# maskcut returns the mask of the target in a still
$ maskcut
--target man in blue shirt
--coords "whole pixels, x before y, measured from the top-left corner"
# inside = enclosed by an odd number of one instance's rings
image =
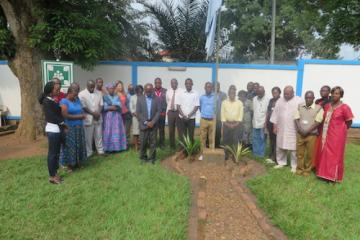
[[[203,151],[206,147],[207,138],[209,141],[209,146],[212,146],[213,142],[213,136],[214,126],[215,114],[214,110],[215,106],[215,95],[213,92],[213,87],[211,83],[207,82],[205,85],[205,95],[200,96],[200,110],[201,114],[200,127],[200,132],[202,148]],[[203,155],[199,156],[199,160],[203,160]]]

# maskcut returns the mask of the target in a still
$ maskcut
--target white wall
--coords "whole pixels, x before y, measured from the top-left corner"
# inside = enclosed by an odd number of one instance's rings
[[[173,71],[168,69],[168,67],[150,67],[138,66],[138,84],[144,85],[147,83],[154,83],[154,80],[157,76],[161,78],[163,83],[163,87],[170,88],[170,82],[172,78],[177,78],[179,85],[179,87],[185,89],[185,79],[190,78],[192,79],[194,84],[193,89],[197,91],[201,95],[204,91],[204,85],[207,81],[211,82],[212,70],[211,68],[187,67],[185,71]]]
[[[8,107],[10,116],[20,116],[21,112],[21,102],[20,89],[19,82],[17,78],[12,72],[8,66],[9,65],[1,65],[0,63],[0,105],[4,105]]]
[[[349,104],[353,111],[355,117],[354,123],[360,124],[360,104],[357,104],[357,95],[360,88],[360,65],[342,65],[324,64],[315,64],[310,62],[304,65],[304,69],[302,93],[304,94],[307,90],[313,90],[318,98],[319,96],[319,89],[324,85],[334,86],[339,85],[343,87],[345,92],[344,102]],[[278,86],[282,89],[287,85],[292,85],[296,89],[297,74],[296,70],[249,69],[238,68],[220,68],[219,73],[219,79],[222,91],[227,92],[229,85],[235,84],[238,90],[246,89],[246,85],[249,81],[258,82],[265,87],[266,93],[270,97],[270,91],[273,86]],[[174,71],[162,66],[140,66],[138,68],[138,83],[143,85],[149,82],[153,83],[155,77],[160,77],[163,81],[163,86],[170,89],[170,79],[177,78],[179,82],[179,87],[184,88],[184,80],[189,77],[193,79],[194,83],[194,89],[198,91],[200,95],[204,93],[204,83],[212,80],[212,68],[200,66],[187,67],[184,71]],[[98,77],[102,77],[106,83],[118,80],[122,80],[126,86],[131,83],[132,75],[132,69],[131,65],[122,64],[118,65],[108,64],[100,64],[91,71],[85,71],[78,66],[74,66],[74,81],[80,83],[81,87],[84,88],[88,79],[95,79]],[[0,63],[0,104],[6,105],[10,110],[10,116],[20,116],[20,110],[21,102],[19,85],[18,81],[11,71],[8,66]]]
[[[144,85],[147,83],[154,83],[154,79],[158,77],[162,78],[163,87],[169,89],[170,87],[170,82],[172,78],[177,78],[178,82],[180,88],[185,89],[185,80],[190,77],[193,81],[193,89],[197,91],[201,96],[204,92],[204,84],[209,81],[210,83],[212,79],[212,68],[191,67],[187,67],[185,71],[173,71],[168,69],[168,67],[152,67],[138,66],[138,84]],[[198,110],[196,118],[198,123],[199,121],[200,115]]]
[[[257,82],[265,88],[266,96],[271,97],[271,90],[274,86],[278,86],[281,89],[288,85],[290,85],[296,88],[297,70],[271,70],[263,69],[265,70],[251,69],[219,69],[219,77],[222,91],[227,93],[229,86],[233,84],[237,87],[237,91],[242,90],[246,90],[247,84],[249,82]]]
[[[85,88],[86,86],[87,81],[90,79],[94,80],[99,77],[103,78],[104,82],[104,84],[117,81],[117,80],[121,80],[125,85],[126,86],[131,83],[131,66],[129,65],[98,65],[91,71],[87,71],[83,69],[79,66],[75,65],[74,68],[74,82],[76,82],[80,84],[81,88]]]
[[[337,86],[341,86],[344,90],[344,95],[343,102],[348,104],[351,108],[354,116],[353,123],[360,123],[360,104],[358,103],[359,99],[356,97],[359,93],[360,87],[360,65],[336,65],[314,64],[305,64],[304,69],[303,86],[302,90],[303,96],[307,90],[313,90],[317,98],[320,97],[319,90],[324,85],[328,85],[331,87]]]

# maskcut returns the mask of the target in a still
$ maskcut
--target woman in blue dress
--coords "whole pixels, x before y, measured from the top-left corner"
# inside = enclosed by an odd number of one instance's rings
[[[87,157],[86,150],[85,138],[83,126],[83,120],[85,117],[81,103],[78,97],[79,89],[78,85],[73,84],[69,87],[66,98],[62,99],[60,103],[62,114],[65,119],[65,124],[68,126],[69,130],[66,135],[65,143],[61,149],[60,158],[60,162],[62,166],[66,166],[70,173],[76,166],[80,168]]]

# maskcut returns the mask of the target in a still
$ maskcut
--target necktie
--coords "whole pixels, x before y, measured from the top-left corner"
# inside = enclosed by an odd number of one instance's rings
[[[171,110],[174,111],[175,111],[174,100],[175,102],[175,90],[173,90],[173,95],[171,100],[171,104],[170,107],[171,105]]]

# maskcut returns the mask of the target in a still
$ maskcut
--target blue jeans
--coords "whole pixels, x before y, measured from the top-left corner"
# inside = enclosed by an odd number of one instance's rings
[[[52,177],[56,176],[59,165],[59,160],[61,144],[63,143],[63,133],[59,133],[47,132],[48,140],[48,156],[47,160],[48,166],[49,176]]]
[[[253,141],[252,150],[254,155],[260,157],[264,157],[265,153],[265,148],[266,140],[264,130],[264,128],[258,128],[260,129],[253,128]]]

